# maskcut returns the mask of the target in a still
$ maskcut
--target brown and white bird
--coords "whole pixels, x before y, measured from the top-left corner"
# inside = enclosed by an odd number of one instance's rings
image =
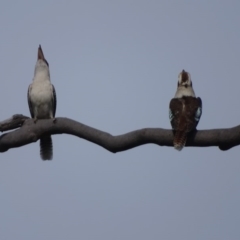
[[[55,122],[55,118],[56,108],[57,103],[56,94],[54,86],[50,83],[50,77],[49,64],[45,58],[42,50],[41,45],[39,45],[38,52],[37,62],[36,62],[34,75],[33,82],[29,85],[28,92],[28,103],[31,115],[31,116],[36,124],[38,119],[53,119],[53,122]],[[53,155],[51,135],[46,135],[40,138],[40,153],[42,160],[51,160]]]
[[[174,133],[174,137],[173,142],[174,148],[180,151],[185,145],[187,139],[188,133],[196,129],[199,121],[202,114],[202,102],[200,97],[196,98],[192,85],[191,77],[189,73],[184,70],[178,75],[178,85],[176,93],[174,97],[170,102],[169,111],[169,117]]]

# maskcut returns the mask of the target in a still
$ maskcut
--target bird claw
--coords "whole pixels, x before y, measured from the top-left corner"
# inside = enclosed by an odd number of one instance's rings
[[[53,118],[53,123],[56,123],[56,118]]]
[[[35,118],[34,119],[34,123],[37,123],[37,120],[39,119]]]

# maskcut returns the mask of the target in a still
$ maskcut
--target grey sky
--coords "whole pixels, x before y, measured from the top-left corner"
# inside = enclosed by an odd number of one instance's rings
[[[51,79],[56,89],[58,102],[56,115],[71,118],[93,127],[115,134],[119,134],[145,127],[155,127],[170,128],[168,116],[168,105],[176,90],[178,74],[183,68],[191,73],[195,94],[203,99],[203,114],[197,129],[204,129],[232,127],[239,124],[240,112],[238,107],[240,82],[239,76],[240,56],[239,1],[186,1],[144,1],[140,0],[104,1],[91,0],[75,1],[10,1],[2,0],[0,11],[0,32],[1,36],[0,53],[1,78],[0,101],[2,105],[0,119],[3,120],[18,112],[30,116],[27,103],[27,89],[32,80],[37,54],[38,44],[41,44],[46,58],[50,65]],[[96,145],[72,136],[59,135],[53,136],[54,154],[53,161],[43,162],[39,155],[39,142],[1,154],[0,173],[1,204],[0,211],[0,240],[48,240],[52,239],[117,240],[175,239],[192,240],[236,240],[240,239],[240,187],[240,165],[239,146],[223,153],[217,148],[186,148],[180,153],[172,148],[147,145],[117,154],[113,154]]]

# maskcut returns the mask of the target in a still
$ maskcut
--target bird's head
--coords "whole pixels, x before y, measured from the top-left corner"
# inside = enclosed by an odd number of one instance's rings
[[[188,96],[195,97],[195,94],[192,85],[191,77],[189,73],[184,70],[183,70],[179,73],[178,78],[178,85],[177,90],[175,96],[175,98],[180,98],[184,96]]]
[[[39,45],[38,50],[37,64],[42,66],[46,66],[49,67],[49,65],[47,61],[44,56],[41,46],[42,45]]]
[[[191,87],[192,87],[191,75],[187,72],[184,70],[183,70],[179,73],[178,78],[178,87],[182,87],[181,86],[186,88]]]
[[[37,61],[35,67],[35,76],[36,74],[40,75],[38,74],[45,75],[43,74],[47,75],[50,75],[49,70],[49,65],[47,61],[44,56],[41,46],[40,44],[38,48]]]

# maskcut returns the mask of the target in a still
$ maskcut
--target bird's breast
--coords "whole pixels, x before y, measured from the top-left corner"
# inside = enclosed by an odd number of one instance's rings
[[[52,118],[53,116],[53,92],[51,83],[49,81],[47,82],[34,82],[32,83],[32,87],[30,93],[30,97],[33,109],[34,117],[41,119]]]
[[[32,85],[31,95],[31,99],[34,104],[42,104],[47,103],[52,101],[52,87],[50,82],[38,82],[34,83],[34,81]]]

